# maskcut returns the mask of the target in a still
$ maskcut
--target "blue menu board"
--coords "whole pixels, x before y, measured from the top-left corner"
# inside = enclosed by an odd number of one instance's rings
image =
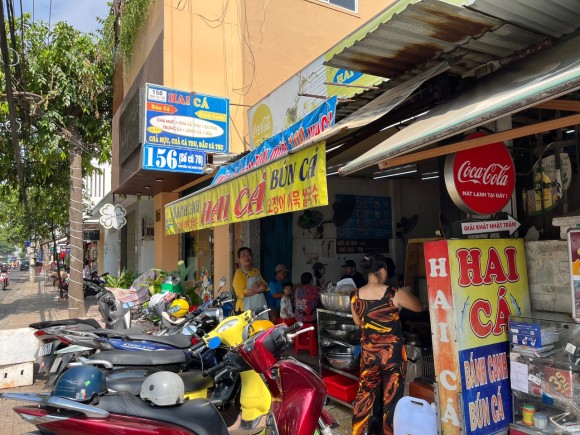
[[[384,251],[388,250],[388,240],[393,237],[392,224],[391,197],[355,195],[356,203],[352,213],[343,226],[337,227],[337,253],[362,252],[368,252],[368,250],[380,250]],[[336,194],[336,201],[340,202],[348,195]]]

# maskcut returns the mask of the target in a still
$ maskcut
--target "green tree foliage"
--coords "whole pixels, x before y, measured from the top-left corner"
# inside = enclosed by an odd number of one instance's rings
[[[69,234],[71,245],[71,275],[69,307],[76,310],[74,315],[83,315],[82,290],[82,177],[93,171],[89,161],[94,158],[102,162],[110,159],[112,104],[112,53],[96,35],[82,33],[62,22],[52,26],[40,21],[32,22],[29,16],[24,16],[23,21],[14,24],[17,29],[9,43],[18,54],[18,64],[12,66],[12,72],[21,152],[25,174],[25,187],[30,210],[22,210],[21,197],[9,128],[0,129],[0,180],[5,180],[0,186],[0,205],[8,207],[11,212],[9,225],[19,242],[28,239],[51,239]],[[3,98],[0,104],[0,125],[5,125],[8,118],[8,107]],[[1,74],[2,89],[5,89],[5,75]]]

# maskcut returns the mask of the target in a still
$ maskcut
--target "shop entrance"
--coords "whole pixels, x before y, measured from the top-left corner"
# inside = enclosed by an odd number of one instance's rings
[[[261,237],[260,254],[260,260],[261,272],[264,278],[268,281],[273,279],[275,266],[281,263],[286,265],[290,269],[292,269],[292,237],[293,213],[286,213],[260,219],[260,233]]]

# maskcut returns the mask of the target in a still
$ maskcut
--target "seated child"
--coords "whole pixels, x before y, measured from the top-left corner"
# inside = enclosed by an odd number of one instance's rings
[[[293,291],[293,284],[290,282],[284,282],[283,285],[283,296],[280,303],[280,323],[284,323],[290,326],[295,323],[294,312],[291,299]]]

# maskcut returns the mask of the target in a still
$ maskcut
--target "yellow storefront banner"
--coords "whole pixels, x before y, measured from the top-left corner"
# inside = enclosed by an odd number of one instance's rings
[[[321,206],[329,204],[326,180],[326,160],[325,145],[324,142],[292,154],[219,185],[165,205],[165,231],[167,235],[182,233],[228,224]]]

